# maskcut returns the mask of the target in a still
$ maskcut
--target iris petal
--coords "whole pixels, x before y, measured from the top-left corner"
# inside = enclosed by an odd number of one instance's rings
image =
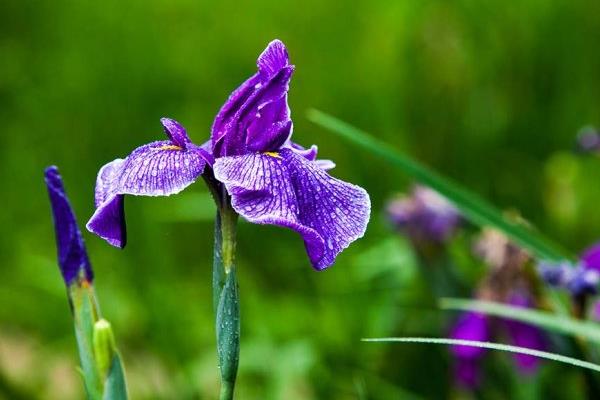
[[[194,182],[203,171],[206,164],[206,152],[191,142],[180,125],[174,122],[178,125],[165,124],[165,130],[174,129],[168,135],[176,140],[167,141],[158,141],[136,148],[125,160],[117,159],[105,165],[99,172],[96,184],[95,196],[97,209],[87,225],[88,230],[107,240],[110,244],[123,248],[126,243],[126,236],[123,201],[123,195],[154,196],[167,196],[178,193]]]
[[[370,214],[370,200],[368,194],[361,188],[330,176],[315,163],[308,160],[289,149],[282,149],[279,153],[251,154],[217,159],[214,166],[215,177],[224,183],[232,199],[232,206],[241,215],[251,222],[261,224],[271,224],[290,228],[300,233],[304,240],[308,255],[314,268],[320,270],[333,264],[337,255],[353,241],[363,236]]]
[[[289,84],[294,68],[289,62],[286,49],[282,42],[277,40],[270,43],[257,60],[258,72],[251,77],[232,93],[215,118],[211,132],[212,152],[215,157],[239,155],[255,151],[259,152],[276,150],[288,139],[292,131],[292,123],[287,102],[287,95]]]

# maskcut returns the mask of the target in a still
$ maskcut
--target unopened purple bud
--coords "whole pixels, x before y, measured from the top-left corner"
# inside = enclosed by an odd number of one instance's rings
[[[51,166],[45,169],[45,181],[49,195],[55,231],[57,249],[58,261],[65,283],[69,286],[79,278],[91,282],[93,278],[91,266],[88,258],[83,239],[70,203],[65,191],[62,180],[57,167]]]

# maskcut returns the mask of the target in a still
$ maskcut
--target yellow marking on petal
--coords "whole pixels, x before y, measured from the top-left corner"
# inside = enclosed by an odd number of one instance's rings
[[[155,149],[158,150],[181,150],[183,149],[179,146],[175,145],[164,145]]]
[[[263,153],[265,154],[272,157],[281,159],[281,157],[278,152],[267,152]]]

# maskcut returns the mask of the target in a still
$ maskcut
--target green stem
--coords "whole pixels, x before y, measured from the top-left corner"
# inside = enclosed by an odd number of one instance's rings
[[[224,194],[220,202],[215,223],[215,238],[213,272],[213,301],[216,317],[217,348],[221,378],[220,400],[226,400],[233,399],[234,390],[239,360],[240,323],[238,286],[235,268],[236,226],[238,214],[231,208],[229,196]]]

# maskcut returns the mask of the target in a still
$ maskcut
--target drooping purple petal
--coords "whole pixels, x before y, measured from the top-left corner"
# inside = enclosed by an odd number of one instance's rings
[[[488,341],[490,335],[488,318],[483,314],[475,312],[466,312],[461,315],[450,334],[451,338],[456,339],[478,341]],[[464,359],[478,359],[484,354],[486,350],[479,347],[458,345],[455,345],[450,348],[456,357]]]
[[[68,285],[72,284],[78,277],[80,277],[90,282],[93,280],[93,274],[81,233],[77,225],[77,221],[65,192],[61,177],[56,166],[50,166],[45,171],[45,180],[50,199],[54,222],[58,257],[58,261],[64,281]]]
[[[107,164],[100,170],[97,179],[95,196],[97,209],[87,225],[88,230],[100,236],[116,247],[124,247],[126,243],[126,234],[124,214],[124,200],[123,195],[158,196],[167,196],[178,193],[194,182],[203,171],[206,164],[206,152],[198,146],[194,145],[187,136],[183,127],[173,120],[162,119],[163,124],[167,133],[172,140],[168,141],[158,141],[137,148],[124,160],[118,159]]]
[[[294,67],[290,65],[286,49],[281,41],[275,40],[269,44],[257,60],[258,72],[251,77],[232,93],[215,118],[211,131],[212,153],[215,157],[239,155],[254,151],[259,152],[276,150],[284,144],[291,134],[292,130],[292,123],[287,102],[287,94],[291,77]]]
[[[532,325],[519,321],[507,319],[504,320],[511,341],[516,346],[537,350],[546,350],[547,346],[546,338],[540,329]],[[514,357],[520,372],[525,374],[529,374],[535,372],[540,362],[539,358],[531,355],[516,353]],[[520,294],[516,294],[511,297],[509,303],[515,306],[530,308],[532,307],[532,300],[528,297]]]
[[[321,270],[333,264],[336,256],[352,242],[364,234],[370,214],[370,200],[368,194],[361,188],[332,177],[312,162],[288,149],[283,149],[277,153],[251,154],[240,156],[217,158],[214,167],[215,177],[225,185],[232,198],[233,208],[241,215],[251,222],[261,224],[271,224],[290,228],[300,233],[304,240],[308,255],[314,268]]]

